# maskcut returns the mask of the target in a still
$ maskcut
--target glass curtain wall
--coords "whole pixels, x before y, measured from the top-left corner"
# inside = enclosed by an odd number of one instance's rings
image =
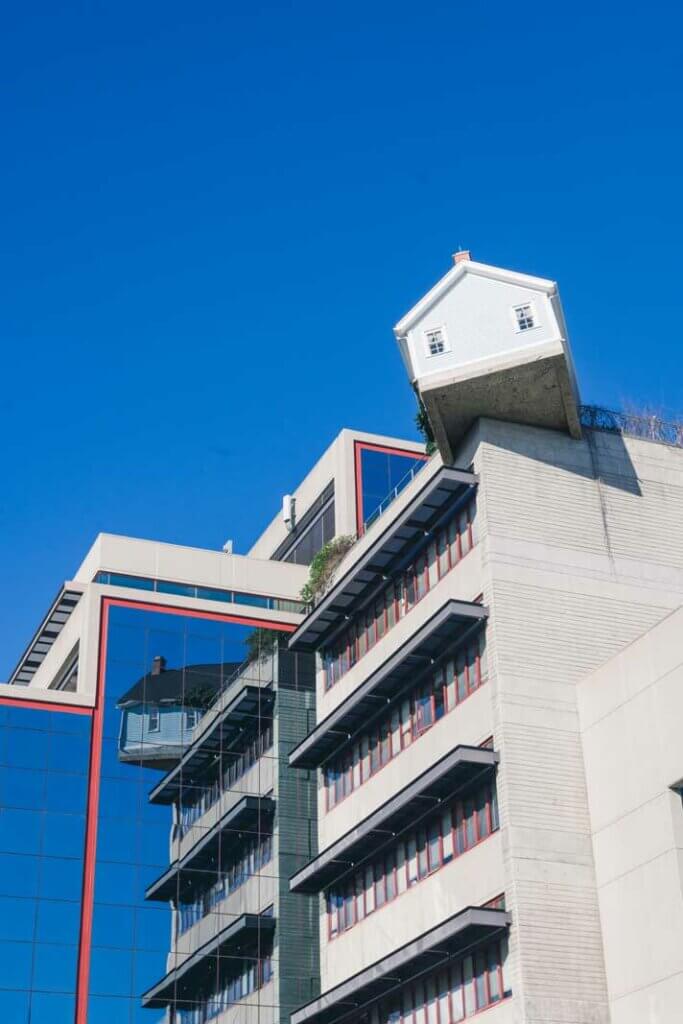
[[[167,1024],[221,1020],[273,1020],[273,1011],[260,1016],[260,1008],[272,1007],[273,924],[276,870],[271,856],[254,859],[254,851],[270,845],[273,825],[272,796],[275,780],[272,747],[259,738],[272,732],[274,631],[237,622],[114,605],[108,609],[104,690],[102,755],[88,1012],[88,1024]],[[247,864],[240,886],[235,885],[235,865]],[[269,812],[260,814],[260,798],[268,798]]]
[[[18,702],[0,706],[0,1020],[9,1024],[73,1024],[75,1009],[91,720],[91,716],[36,708]]]
[[[426,457],[413,452],[385,449],[357,443],[356,451],[357,527],[361,534],[391,503],[426,463]]]

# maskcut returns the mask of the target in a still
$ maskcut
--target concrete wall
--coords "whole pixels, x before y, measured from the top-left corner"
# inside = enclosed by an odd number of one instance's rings
[[[604,434],[590,434],[580,443],[558,433],[481,420],[476,464],[482,480],[479,505],[485,601],[490,606],[489,645],[495,745],[500,752],[499,790],[508,906],[513,914],[512,954],[513,982],[523,1021],[571,1024],[609,1020],[602,939],[578,711],[577,685],[581,678],[638,637],[682,601],[683,572],[667,563],[669,550],[679,551],[683,539],[679,526],[672,537],[662,532],[662,522],[683,522],[683,451]]]
[[[683,1001],[683,807],[680,793],[672,788],[683,781],[683,745],[680,740],[683,723],[683,609],[678,609],[582,682],[578,689],[594,855],[612,1020],[612,1024],[664,1024],[681,1018]]]
[[[399,641],[419,627],[431,601],[438,605],[447,593],[470,599],[482,591],[491,614],[487,629],[490,678],[473,703],[446,717],[422,748],[420,741],[321,820],[320,837],[325,846],[409,781],[413,774],[457,742],[481,743],[482,733],[492,731],[501,758],[498,779],[502,829],[497,844],[502,882],[513,923],[510,938],[510,961],[515,1019],[526,1024],[608,1024],[608,992],[577,693],[579,681],[656,624],[681,603],[683,587],[683,450],[592,432],[579,442],[557,432],[481,419],[456,456],[458,465],[473,464],[481,480],[477,497],[479,546],[327,695],[319,691],[319,719],[362,681]],[[370,918],[330,945],[329,958],[323,936],[322,990],[357,971],[360,961],[359,948],[378,949],[377,935],[369,945],[364,937],[377,927]],[[378,915],[392,921],[384,939],[395,948],[412,938],[416,924],[402,897]],[[432,927],[445,917],[451,896],[444,886],[422,924]],[[370,541],[370,532],[348,554],[342,573]],[[445,873],[432,879],[435,894],[444,883]],[[411,487],[398,501],[409,501]]]
[[[274,563],[254,556],[230,555],[223,552],[100,533],[74,577],[76,581],[88,584],[99,570],[110,571],[218,588],[249,592],[287,599],[297,599],[308,573],[305,567],[283,563]]]

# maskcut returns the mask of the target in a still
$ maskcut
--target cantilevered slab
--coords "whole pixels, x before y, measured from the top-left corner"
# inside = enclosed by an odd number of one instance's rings
[[[258,955],[259,947],[266,937],[270,940],[275,928],[275,917],[265,915],[243,914],[201,947],[178,967],[172,970],[159,982],[142,995],[142,1005],[146,1008],[161,1008],[172,1004],[181,1007],[195,1005],[202,993],[211,990],[216,981],[223,982],[220,958],[236,955]],[[225,976],[229,974],[229,968],[226,963]]]
[[[314,893],[321,891],[371,857],[387,843],[387,834],[398,834],[430,810],[479,777],[494,770],[499,758],[498,753],[488,748],[460,745],[452,751],[311,861],[290,879],[290,890],[294,892]]]
[[[184,890],[193,888],[193,883],[206,886],[206,870],[220,871],[221,857],[229,852],[239,840],[239,833],[243,831],[256,834],[257,830],[268,835],[272,830],[272,818],[275,808],[275,801],[269,797],[245,796],[205,834],[201,840],[182,858],[172,863],[165,873],[147,888],[144,899],[165,902],[182,895]]]
[[[313,769],[321,765],[377,711],[378,704],[396,695],[416,677],[433,659],[448,650],[453,644],[461,642],[465,635],[483,623],[488,613],[487,608],[479,604],[450,600],[398,649],[360,686],[328,716],[290,753],[289,762],[292,767]]]
[[[364,550],[363,554],[355,560],[308,615],[292,636],[289,645],[292,650],[316,651],[338,627],[345,614],[349,614],[382,581],[383,577],[402,568],[407,557],[425,533],[435,529],[450,512],[459,497],[463,498],[476,486],[478,479],[474,473],[449,467],[443,467],[426,481],[409,503],[395,519],[387,512],[387,525],[381,530],[381,521],[372,528],[377,530],[376,538]],[[353,559],[353,550],[347,558]]]
[[[248,724],[252,722],[257,714],[263,714],[272,704],[275,695],[271,689],[251,684],[244,685],[220,712],[209,709],[206,715],[215,715],[214,719],[207,728],[200,728],[200,733],[175,767],[165,775],[149,795],[150,803],[171,804],[179,797],[182,786],[192,786],[192,780],[214,761],[218,755],[227,750],[230,744]]]
[[[291,1014],[291,1024],[339,1024],[358,1013],[358,1006],[367,1007],[391,991],[396,991],[425,972],[448,962],[451,957],[455,957],[474,944],[491,939],[505,931],[511,923],[510,914],[504,910],[476,907],[467,907],[443,923],[365,969]]]

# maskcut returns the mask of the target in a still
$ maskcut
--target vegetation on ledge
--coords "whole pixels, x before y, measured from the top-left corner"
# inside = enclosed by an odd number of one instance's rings
[[[345,555],[355,542],[355,537],[347,535],[342,535],[325,544],[312,560],[309,571],[309,579],[302,589],[300,596],[303,602],[308,605],[315,604],[331,585],[336,569]]]

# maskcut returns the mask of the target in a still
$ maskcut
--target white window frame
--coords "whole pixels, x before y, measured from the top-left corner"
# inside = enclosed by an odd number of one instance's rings
[[[424,345],[427,358],[436,358],[450,351],[450,346],[446,330],[445,325],[435,325],[423,331]],[[441,352],[431,352],[429,337],[438,332],[440,332],[444,347]]]
[[[530,300],[518,303],[513,306],[511,312],[516,333],[525,334],[531,331],[538,329],[540,325],[538,318],[537,310],[533,300]],[[520,326],[518,316],[518,310],[528,308],[533,322],[530,327],[524,327]]]
[[[149,706],[147,711],[148,717],[148,732],[160,732],[160,707]],[[154,721],[157,724],[153,724]]]

